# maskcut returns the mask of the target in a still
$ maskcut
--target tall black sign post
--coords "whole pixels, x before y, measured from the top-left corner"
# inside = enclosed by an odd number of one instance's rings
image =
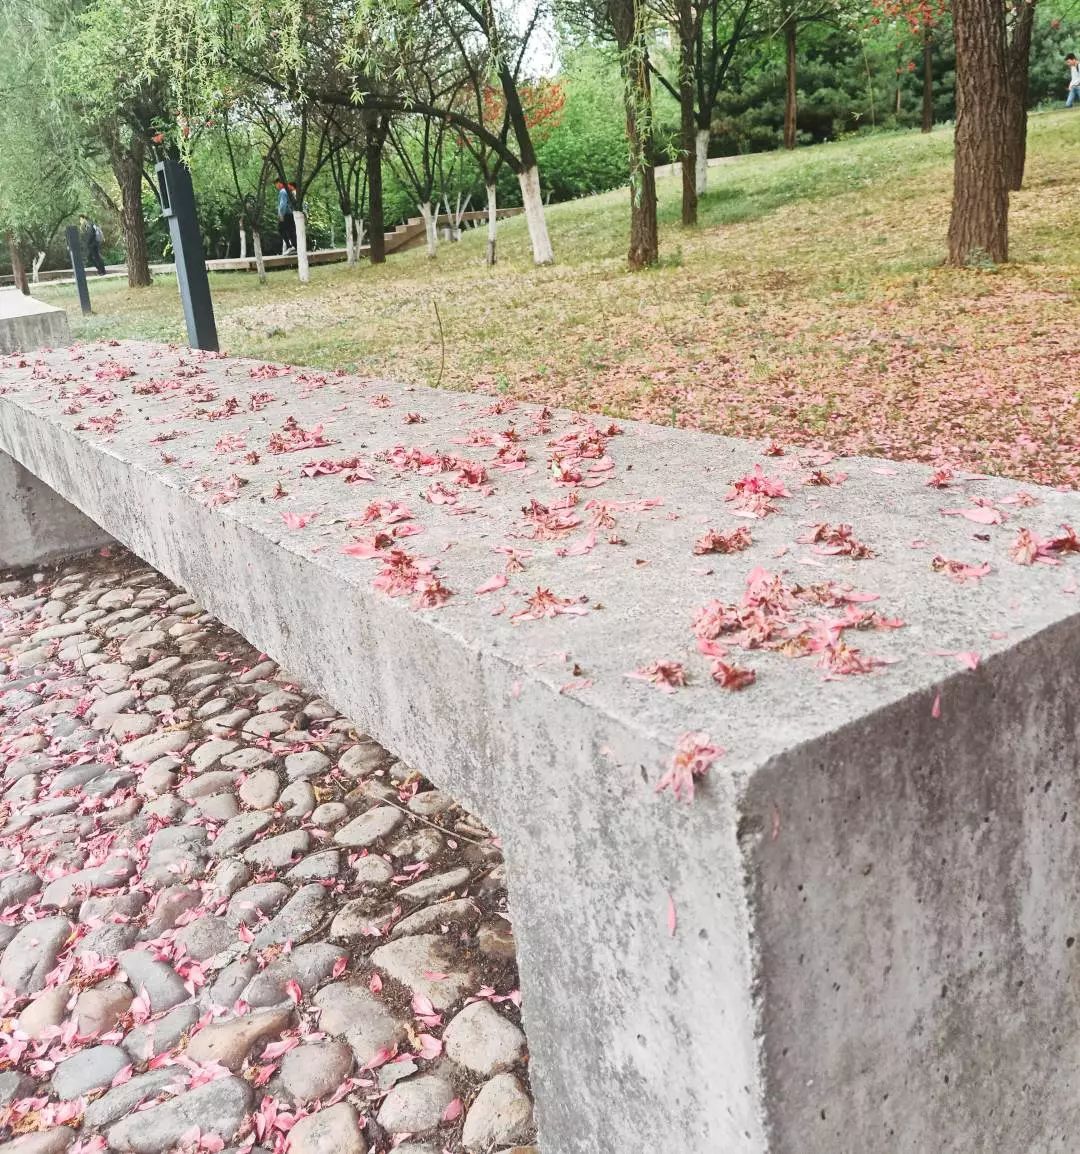
[[[78,227],[73,225],[65,228],[65,234],[69,250],[71,264],[79,298],[82,314],[87,316],[92,313],[82,252],[82,243]]]
[[[219,346],[202,241],[195,212],[195,203],[191,177],[188,169],[175,160],[167,159],[156,164],[158,191],[163,216],[168,220],[174,254],[177,279],[191,347],[217,352]]]

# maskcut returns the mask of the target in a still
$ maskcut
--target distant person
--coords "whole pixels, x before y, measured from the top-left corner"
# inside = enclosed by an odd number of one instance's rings
[[[79,220],[86,252],[86,263],[93,266],[101,277],[106,274],[106,269],[101,253],[101,247],[104,237],[99,225],[91,220],[86,214],[81,214]]]
[[[282,242],[282,256],[296,250],[296,234],[292,203],[289,187],[281,180],[274,183],[278,193],[277,206],[277,214],[279,222],[279,231]]]
[[[1075,54],[1071,53],[1066,58],[1066,64],[1070,71],[1070,76],[1065,107],[1070,107],[1075,103],[1080,103],[1080,62]]]

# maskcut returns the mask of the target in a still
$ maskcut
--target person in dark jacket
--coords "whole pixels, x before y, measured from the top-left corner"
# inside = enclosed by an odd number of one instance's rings
[[[279,222],[279,231],[282,242],[282,256],[295,251],[297,242],[292,200],[289,186],[285,182],[278,180],[275,185],[277,192],[277,214]]]
[[[81,214],[79,219],[86,253],[86,263],[93,266],[101,276],[105,275],[106,269],[101,253],[101,246],[103,239],[102,229],[85,214]]]

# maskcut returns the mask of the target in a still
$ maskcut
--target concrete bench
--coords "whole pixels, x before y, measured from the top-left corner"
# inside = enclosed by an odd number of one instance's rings
[[[1080,1115],[1076,1059],[1080,917],[1080,561],[1060,523],[1080,524],[1078,495],[864,459],[834,460],[703,435],[540,410],[504,401],[133,344],[56,352],[0,370],[0,447],[25,496],[0,521],[0,565],[91,544],[103,529],[172,578],[499,831],[507,852],[541,1146],[546,1154],[783,1152],[797,1154],[1070,1150]],[[53,522],[47,506],[61,498],[81,510]]]
[[[0,354],[10,354],[30,351],[43,346],[64,346],[70,344],[70,334],[66,311],[24,295],[16,289],[0,291]]]

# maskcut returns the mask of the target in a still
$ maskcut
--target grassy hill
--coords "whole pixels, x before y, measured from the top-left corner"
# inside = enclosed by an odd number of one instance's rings
[[[223,346],[231,352],[464,389],[476,388],[616,415],[854,452],[943,460],[1026,479],[1080,485],[1080,200],[1075,193],[1080,111],[1033,116],[1026,187],[1012,198],[1012,265],[960,272],[941,268],[951,192],[951,138],[948,132],[873,136],[786,153],[740,158],[711,169],[699,229],[687,232],[678,225],[678,181],[661,178],[662,263],[647,273],[626,272],[628,194],[623,190],[549,209],[557,266],[532,267],[522,220],[500,227],[500,264],[492,271],[483,264],[484,232],[477,230],[429,261],[422,249],[391,257],[385,267],[316,267],[306,288],[289,273],[274,274],[264,289],[248,274],[221,274],[211,278]],[[138,337],[181,341],[183,328],[174,280],[162,277],[152,289],[133,292],[115,282],[90,283],[97,316],[82,320],[71,288],[43,288],[39,296],[67,306],[79,337]]]

